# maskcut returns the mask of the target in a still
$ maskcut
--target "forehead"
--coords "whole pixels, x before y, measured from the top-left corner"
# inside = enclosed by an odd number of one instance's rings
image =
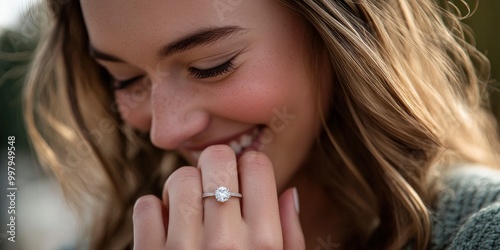
[[[275,4],[279,1],[261,0],[142,0],[81,0],[82,11],[92,46],[113,54],[123,54],[123,49],[138,48],[159,47],[167,42],[202,28],[235,25],[248,27],[272,21],[265,19],[267,15],[261,11],[269,9],[269,5]],[[127,51],[131,56],[135,53],[144,53],[144,51]]]

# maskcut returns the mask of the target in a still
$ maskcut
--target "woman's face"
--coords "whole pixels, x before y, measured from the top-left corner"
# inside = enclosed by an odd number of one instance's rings
[[[124,121],[139,130],[149,132],[152,143],[159,148],[177,151],[195,166],[202,149],[210,145],[225,144],[231,146],[238,156],[247,148],[260,150],[270,158],[274,165],[278,188],[280,191],[304,161],[320,128],[315,89],[319,82],[312,79],[328,81],[330,77],[327,71],[324,76],[313,77],[310,48],[306,35],[306,27],[299,17],[278,1],[262,0],[177,0],[163,1],[147,0],[143,1],[119,0],[110,1],[90,0],[81,0],[82,9],[90,40],[92,55],[117,80],[126,83],[114,83],[116,104]]]

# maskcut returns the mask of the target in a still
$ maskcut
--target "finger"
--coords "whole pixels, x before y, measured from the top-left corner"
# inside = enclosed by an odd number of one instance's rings
[[[201,197],[201,173],[196,167],[181,167],[172,173],[167,180],[163,192],[163,199],[169,211],[169,217],[167,237],[167,249],[190,249],[199,237],[202,231],[203,209]]]
[[[281,238],[281,232],[277,191],[273,167],[271,162],[265,154],[257,151],[248,151],[240,157],[238,167],[243,198],[242,199],[242,211],[244,220],[252,232],[260,234],[258,239],[266,241],[265,236],[273,237],[267,240],[268,245],[277,245],[281,246],[283,242]]]
[[[226,145],[215,145],[205,149],[200,156],[198,163],[198,167],[201,171],[202,177],[203,192],[215,192],[216,188],[223,186],[228,188],[230,192],[239,192],[238,183],[238,179],[236,163],[236,157],[233,150]],[[208,197],[204,199],[204,221],[205,225],[209,225],[216,228],[209,229],[216,232],[225,228],[234,226],[236,222],[241,221],[241,214],[239,198],[232,197],[224,203],[217,201],[215,197]]]
[[[298,196],[296,188],[291,188],[282,193],[279,199],[279,204],[281,224],[283,236],[283,245],[285,250],[301,250],[305,249],[305,241],[302,229],[299,218],[299,203]]]
[[[164,207],[161,201],[156,197],[152,195],[148,195],[140,198],[135,203],[133,211],[134,250],[151,249],[160,249],[164,247],[165,239],[164,215],[163,217]]]

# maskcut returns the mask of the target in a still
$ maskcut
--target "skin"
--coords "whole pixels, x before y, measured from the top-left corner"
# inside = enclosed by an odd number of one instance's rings
[[[307,245],[315,248],[315,238],[329,233],[333,224],[323,225],[331,215],[324,211],[329,205],[321,201],[323,194],[313,181],[307,179],[303,173],[307,167],[305,163],[320,126],[316,105],[316,80],[329,82],[332,74],[327,69],[321,77],[314,77],[304,22],[277,1],[260,0],[248,1],[204,1],[200,0],[158,1],[150,0],[138,2],[129,0],[109,1],[81,0],[82,9],[92,48],[108,55],[108,59],[94,54],[97,61],[118,81],[144,76],[129,86],[115,91],[115,98],[123,120],[138,130],[149,132],[154,145],[165,150],[176,150],[193,165],[178,169],[166,180],[162,201],[153,196],[144,196],[137,201],[134,211],[134,249],[224,249],[228,248],[247,249],[302,249]],[[237,27],[237,31],[223,39],[158,58],[157,51],[164,46],[201,30],[222,27]],[[243,154],[236,155],[230,147],[216,143],[258,126],[265,126],[258,147]],[[213,198],[200,199],[202,192],[213,192],[217,186],[226,186],[233,192],[242,192],[243,200],[232,198],[227,203],[219,203]],[[192,68],[205,69],[221,65],[232,58],[233,67],[214,77],[198,79],[190,73]],[[316,195],[298,218],[298,200],[290,186],[298,186],[299,194],[314,190]],[[194,149],[204,150],[199,158],[191,156]],[[300,221],[305,219],[307,227],[303,234]],[[110,60],[109,55],[120,60]],[[323,231],[318,232],[318,224]]]

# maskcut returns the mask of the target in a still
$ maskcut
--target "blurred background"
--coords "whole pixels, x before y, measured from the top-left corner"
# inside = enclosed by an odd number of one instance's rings
[[[23,123],[21,107],[21,91],[28,64],[39,37],[39,27],[45,23],[43,17],[34,15],[30,17],[26,15],[28,7],[40,0],[0,0],[0,141],[0,184],[2,189],[0,203],[0,234],[0,249],[35,249],[39,250],[70,249],[76,234],[75,220],[67,207],[58,185],[53,181],[52,177],[41,169],[32,153],[25,134]],[[464,20],[474,31],[478,49],[487,55],[491,62],[492,68],[492,83],[489,92],[491,99],[491,111],[500,118],[500,92],[494,88],[499,87],[500,69],[500,1],[482,0],[473,16]],[[8,242],[7,225],[8,221],[7,186],[7,136],[15,136],[16,158],[16,184],[18,188],[16,199],[16,243]],[[464,16],[468,11],[460,5],[460,1],[456,1]],[[472,7],[477,1],[467,1]],[[68,0],[60,0],[61,4]]]
[[[24,129],[21,102],[21,90],[31,56],[36,45],[40,34],[39,28],[46,23],[43,17],[34,13],[28,14],[28,8],[42,0],[0,0],[0,146],[0,226],[0,250],[68,250],[73,248],[77,233],[75,220],[63,197],[57,182],[39,166],[28,143]],[[15,136],[15,174],[17,190],[16,195],[16,234],[15,243],[8,241],[9,234],[7,224],[10,223],[8,211],[7,196],[7,136]],[[64,3],[68,0],[56,0],[60,3]]]

